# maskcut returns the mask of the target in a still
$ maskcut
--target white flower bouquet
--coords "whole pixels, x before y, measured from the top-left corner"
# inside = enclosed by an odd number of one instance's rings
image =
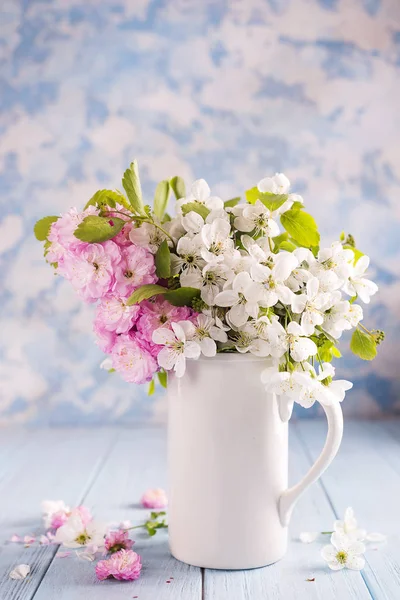
[[[370,260],[356,248],[352,236],[343,235],[328,248],[320,248],[320,237],[316,222],[304,209],[302,196],[290,192],[290,182],[282,173],[263,179],[246,193],[244,203],[239,197],[225,201],[210,194],[209,185],[202,179],[194,182],[188,195],[180,177],[158,183],[152,208],[143,202],[137,165],[134,161],[125,172],[122,182],[126,195],[117,190],[99,190],[88,202],[82,212],[72,209],[63,215],[43,218],[35,224],[35,236],[45,243],[45,256],[59,274],[68,280],[85,302],[97,303],[94,326],[99,346],[109,355],[108,368],[119,372],[126,381],[137,383],[151,382],[149,392],[153,393],[156,379],[166,387],[168,371],[174,370],[177,377],[184,375],[186,358],[196,359],[201,355],[212,357],[221,352],[251,353],[267,359],[263,378],[267,391],[290,398],[308,408],[316,401],[327,404],[342,400],[352,383],[334,379],[333,357],[340,357],[338,342],[344,330],[355,329],[350,344],[351,350],[362,359],[373,360],[384,332],[367,330],[361,323],[363,312],[358,300],[367,304],[378,289],[376,284],[364,277]],[[171,218],[166,211],[171,191],[176,199],[176,216]]]

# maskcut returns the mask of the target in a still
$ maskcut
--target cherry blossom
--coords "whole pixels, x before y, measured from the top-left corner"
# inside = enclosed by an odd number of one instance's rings
[[[181,321],[177,323],[171,323],[172,330],[164,328],[160,328],[154,331],[152,337],[154,343],[163,346],[158,355],[158,365],[168,371],[173,369],[178,377],[183,377],[186,367],[186,358],[196,359],[200,357],[201,351],[199,344],[189,338],[194,337],[195,329],[193,323],[186,321]]]
[[[324,547],[321,551],[321,555],[328,564],[329,568],[333,570],[340,570],[344,568],[348,568],[354,570],[361,570],[365,564],[365,560],[363,556],[365,549],[365,545],[360,541],[353,541],[345,535],[336,532],[331,535],[331,544]]]

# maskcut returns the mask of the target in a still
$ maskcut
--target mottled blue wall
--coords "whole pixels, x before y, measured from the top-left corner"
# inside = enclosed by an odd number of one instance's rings
[[[343,229],[354,234],[360,248],[374,257],[372,268],[382,291],[365,313],[371,324],[388,330],[387,340],[374,364],[365,363],[346,356],[338,370],[356,383],[344,404],[348,414],[369,415],[399,410],[400,278],[400,4],[398,0],[67,0],[49,1],[2,0],[0,18],[0,197],[2,205],[0,229],[1,305],[0,422],[86,423],[165,418],[164,400],[161,395],[148,400],[144,390],[130,386],[98,369],[102,356],[94,344],[91,328],[92,308],[83,305],[65,282],[56,279],[43,260],[40,245],[32,238],[32,224],[41,215],[58,213],[85,202],[98,187],[118,187],[121,173],[132,157],[139,157],[145,192],[150,196],[157,180],[180,173],[188,181],[201,176],[207,179],[215,191],[226,198],[235,196],[264,176],[282,169],[305,197],[308,209],[316,216],[327,244]]]

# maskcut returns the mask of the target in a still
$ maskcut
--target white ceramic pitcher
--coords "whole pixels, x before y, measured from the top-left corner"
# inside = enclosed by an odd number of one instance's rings
[[[328,436],[320,457],[301,481],[288,490],[288,423],[282,420],[275,395],[267,395],[259,377],[265,366],[265,360],[250,355],[222,354],[210,359],[201,358],[197,361],[188,361],[185,375],[180,380],[171,376],[169,384],[169,434],[168,449],[169,475],[169,536],[171,552],[175,558],[195,566],[217,569],[246,569],[264,566],[276,562],[285,555],[287,544],[287,528],[293,506],[301,493],[323,473],[335,456],[341,443],[343,428],[342,412],[338,403],[331,407],[324,407],[328,420]]]

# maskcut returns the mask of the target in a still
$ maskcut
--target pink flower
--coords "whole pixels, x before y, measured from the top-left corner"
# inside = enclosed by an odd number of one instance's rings
[[[129,533],[124,530],[119,530],[117,531],[112,531],[107,534],[105,540],[105,547],[108,552],[113,553],[117,552],[123,549],[126,550],[130,550],[135,542],[129,538]]]
[[[104,580],[108,578],[114,578],[118,580],[126,580],[131,581],[136,580],[139,578],[142,566],[141,562],[141,558],[138,554],[131,550],[125,550],[123,549],[115,553],[108,559],[99,561],[96,567],[96,574],[99,580]]]
[[[114,282],[114,273],[117,266],[121,260],[121,256],[119,248],[113,241],[109,240],[101,244],[82,244],[74,250],[74,253],[65,258],[60,274],[65,274],[84,301],[90,303],[105,296],[110,292]]]
[[[103,326],[103,324],[98,322],[96,319],[93,324],[93,329],[96,335],[96,342],[99,347],[103,352],[107,353],[111,353],[111,352],[118,337],[114,332],[107,331]]]
[[[143,248],[132,245],[125,247],[121,248],[122,260],[118,265],[115,274],[115,283],[114,288],[117,294],[125,297],[131,294],[136,288],[146,284],[154,283],[157,279],[155,272],[155,267],[154,258],[152,254]]]
[[[98,214],[98,210],[93,206],[89,206],[84,212],[78,212],[76,208],[71,208],[68,212],[64,214],[55,222],[51,226],[48,239],[51,242],[46,259],[51,263],[56,262],[62,262],[67,252],[83,243],[74,236],[74,232],[78,226],[86,216]]]
[[[88,524],[90,522],[94,519],[90,511],[86,506],[82,505],[79,505],[75,510],[75,511],[80,517],[83,525],[85,528]]]
[[[165,508],[168,503],[166,492],[162,489],[158,488],[159,489],[150,489],[145,492],[141,499],[141,502],[144,508],[158,509]]]
[[[50,520],[49,527],[51,529],[56,530],[63,525],[64,525],[68,518],[68,514],[64,511],[58,511],[50,516]]]
[[[178,307],[171,305],[168,301],[157,298],[154,302],[146,301],[142,302],[140,305],[142,312],[137,322],[137,328],[145,340],[152,343],[152,335],[154,330],[163,327],[170,327],[170,323],[189,319],[192,313],[191,309],[187,307]]]
[[[123,379],[128,382],[139,384],[149,382],[158,368],[155,358],[136,340],[127,334],[121,334],[115,343],[111,355],[113,368],[120,373]]]
[[[127,306],[124,299],[116,296],[109,296],[102,299],[97,308],[95,320],[98,324],[99,328],[108,331],[114,332],[118,334],[127,332],[131,329],[141,311],[139,305]]]

